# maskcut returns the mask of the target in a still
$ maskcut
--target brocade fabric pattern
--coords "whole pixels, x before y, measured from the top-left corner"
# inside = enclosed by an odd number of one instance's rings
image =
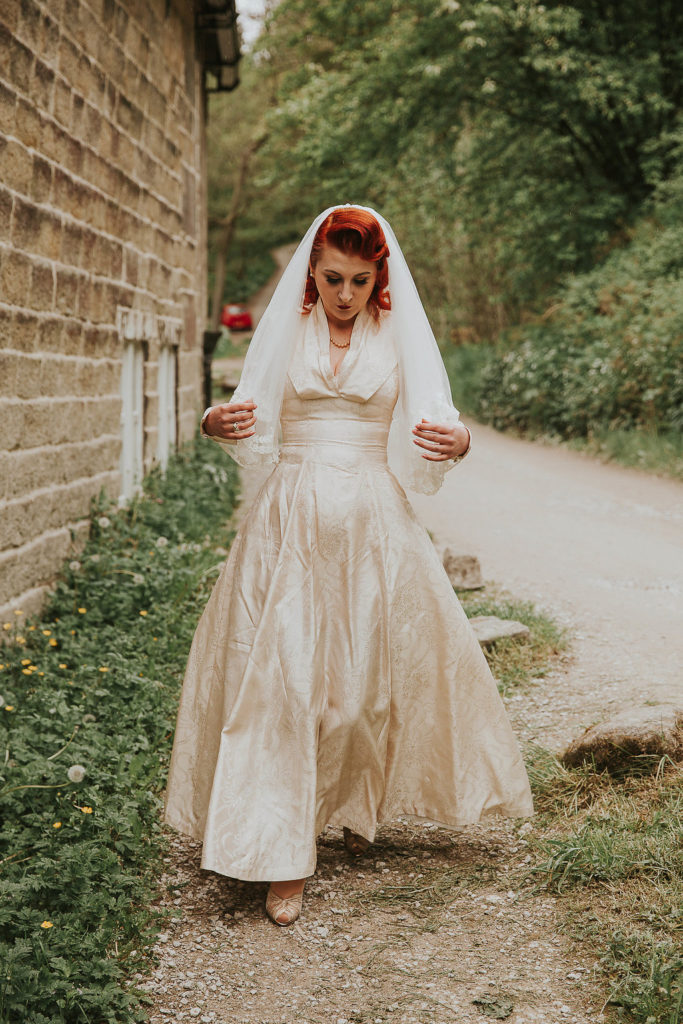
[[[327,824],[347,827],[373,841],[377,824],[406,814],[460,828],[491,815],[526,816],[533,813],[529,783],[520,750],[488,665],[427,533],[387,464],[386,445],[400,380],[387,316],[376,330],[365,313],[357,318],[348,350],[335,377],[331,370],[328,336],[318,315],[310,316],[291,362],[282,408],[280,458],[242,522],[195,632],[179,705],[164,811],[167,823],[203,842],[201,866],[242,880],[273,881],[310,876],[316,866],[316,838]]]

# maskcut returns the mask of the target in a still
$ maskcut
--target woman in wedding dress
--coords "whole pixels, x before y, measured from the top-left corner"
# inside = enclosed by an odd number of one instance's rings
[[[470,434],[453,406],[444,365],[398,243],[385,219],[366,207],[341,206],[324,211],[311,226],[287,268],[250,344],[240,384],[231,402],[207,409],[201,427],[242,465],[274,465],[239,530],[198,625],[190,653],[178,713],[164,812],[166,822],[203,842],[201,867],[238,879],[270,882],[265,908],[274,923],[287,926],[299,917],[305,880],[316,870],[316,838],[327,825],[342,826],[348,851],[361,854],[374,839],[377,824],[406,814],[457,828],[496,814],[515,817],[533,814],[529,784],[520,751],[488,665],[424,527],[418,521],[401,484],[431,494],[470,447]]]

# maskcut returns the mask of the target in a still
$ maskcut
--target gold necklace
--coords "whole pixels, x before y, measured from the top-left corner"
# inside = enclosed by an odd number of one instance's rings
[[[332,344],[336,347],[342,349],[348,348],[350,346],[350,342],[351,338],[349,336],[349,341],[345,344],[340,344],[334,341],[330,333],[329,337]]]

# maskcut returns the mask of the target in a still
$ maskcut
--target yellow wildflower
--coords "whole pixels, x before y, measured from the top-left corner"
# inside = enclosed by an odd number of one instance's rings
[[[46,674],[42,671],[39,671],[38,674],[39,676],[43,676]]]
[[[6,667],[5,666],[4,664],[0,664],[0,670],[2,670]]]
[[[53,927],[53,923],[47,920],[46,920],[41,923],[41,928],[46,929]]]
[[[23,613],[24,612],[20,609],[15,609],[14,612],[15,615],[22,615]]]
[[[54,822],[52,827],[55,829],[58,829],[62,827],[62,825],[61,821],[56,821],[58,822]]]
[[[18,644],[22,645],[26,643],[25,637],[17,635],[15,639]]]
[[[86,614],[87,610],[85,607],[80,607],[76,610],[81,614]]]
[[[34,631],[37,629],[36,625],[31,625],[27,627],[28,631]]]
[[[5,710],[8,711],[12,711],[14,710],[14,706],[12,705],[5,705]]]
[[[94,809],[90,806],[80,806],[81,811],[85,814],[92,814]]]
[[[147,616],[148,612],[145,610],[140,610],[139,615],[144,617]]]
[[[67,664],[63,663],[60,663],[59,666],[60,669],[65,669],[67,668]]]
[[[29,665],[31,664],[31,660],[29,659],[22,659],[21,662],[22,665]]]
[[[48,636],[52,635],[51,634],[51,630],[45,629],[43,630],[42,631],[43,635]]]
[[[99,670],[100,672],[105,673],[109,671],[109,668],[107,667],[100,667]]]
[[[57,646],[58,642],[55,638],[52,638],[48,641],[50,646]]]
[[[29,677],[32,673],[32,670],[29,668],[26,668],[22,669],[22,674],[28,675]]]
[[[75,635],[76,631],[75,629],[71,629],[70,632],[71,635]]]
[[[6,630],[10,630],[12,627],[12,623],[10,622],[7,622],[3,623],[3,629]]]

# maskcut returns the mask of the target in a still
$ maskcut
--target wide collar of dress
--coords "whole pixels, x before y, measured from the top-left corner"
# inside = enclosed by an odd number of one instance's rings
[[[298,343],[288,374],[292,384],[301,399],[336,395],[358,401],[367,401],[381,386],[397,365],[390,314],[383,311],[380,315],[380,320],[377,324],[366,308],[357,315],[351,334],[349,348],[335,375],[332,370],[329,351],[330,339],[328,323],[321,298],[304,320],[303,334]]]

